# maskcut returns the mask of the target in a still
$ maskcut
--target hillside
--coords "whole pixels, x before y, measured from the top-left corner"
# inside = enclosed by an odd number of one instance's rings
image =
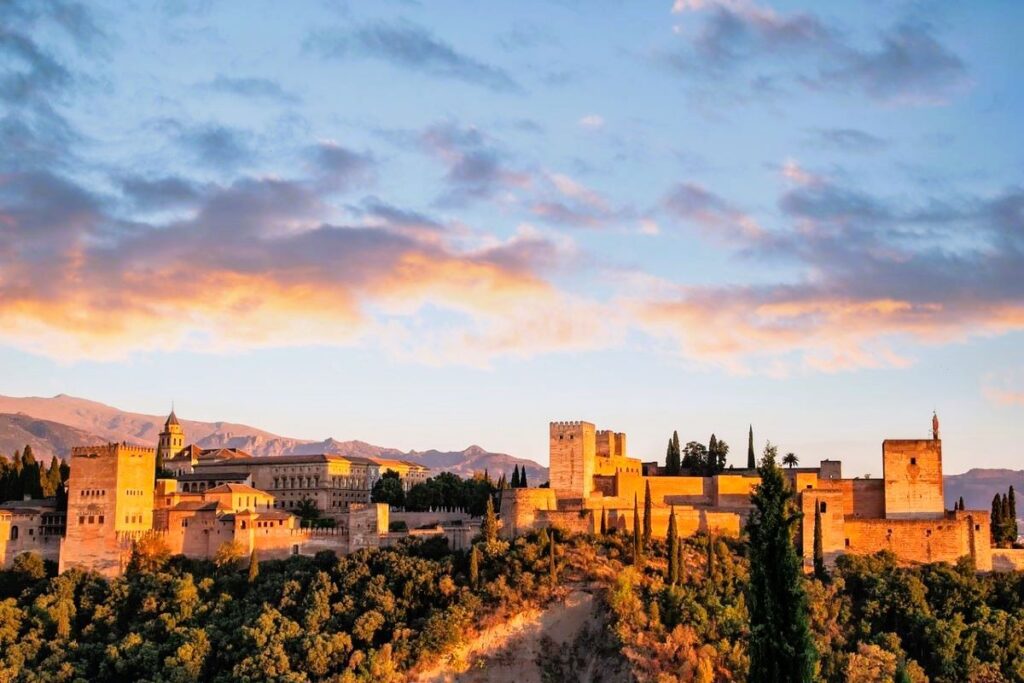
[[[166,417],[129,412],[89,400],[61,394],[53,397],[16,397],[0,396],[0,453],[8,455],[30,443],[37,456],[48,459],[54,455],[65,458],[73,445],[117,441],[155,445]],[[529,481],[538,484],[547,480],[547,469],[533,461],[487,450],[475,445],[461,451],[447,452],[432,449],[406,452],[357,440],[341,441],[331,438],[320,441],[283,437],[245,425],[220,421],[206,422],[181,419],[187,441],[205,448],[234,447],[258,456],[272,456],[292,454],[330,453],[349,456],[399,458],[420,463],[437,471],[449,471],[464,476],[486,469],[496,477],[503,472],[510,474],[514,466],[526,466]]]
[[[947,507],[951,507],[959,497],[963,496],[967,509],[991,510],[992,498],[998,493],[1006,493],[1009,486],[1014,486],[1016,492],[1024,491],[1024,470],[974,468],[965,473],[944,476],[944,491]],[[1019,507],[1018,514],[1023,512]]]

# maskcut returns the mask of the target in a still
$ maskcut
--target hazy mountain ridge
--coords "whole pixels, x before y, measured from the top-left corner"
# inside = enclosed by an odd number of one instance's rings
[[[0,396],[0,452],[9,456],[29,442],[37,456],[47,460],[54,455],[65,459],[74,445],[121,441],[155,446],[166,417],[128,412],[97,402],[61,394],[50,398]],[[333,438],[317,441],[283,437],[245,425],[220,421],[212,422],[180,420],[188,442],[204,448],[234,447],[258,456],[323,453],[332,453],[346,456],[395,458],[420,463],[432,469],[448,471],[464,476],[486,469],[496,478],[503,472],[510,473],[515,465],[527,467],[528,481],[536,485],[547,480],[547,469],[536,462],[502,453],[494,453],[475,445],[461,451],[445,452],[434,449],[406,452],[357,440],[340,441]]]
[[[1013,485],[1018,497],[1024,490],[1024,470],[974,468],[964,473],[944,476],[944,493],[947,507],[951,507],[962,495],[967,509],[991,510],[993,495],[1006,493],[1009,486]],[[1018,516],[1024,514],[1024,508],[1018,506]]]

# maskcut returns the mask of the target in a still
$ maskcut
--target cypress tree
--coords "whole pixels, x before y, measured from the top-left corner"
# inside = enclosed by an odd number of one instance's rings
[[[816,655],[810,633],[807,597],[802,574],[802,562],[793,544],[793,528],[799,519],[799,514],[793,512],[792,500],[795,494],[776,463],[777,449],[769,444],[766,448],[758,470],[761,481],[750,497],[753,508],[747,525],[750,559],[750,598],[749,683],[811,683]]]
[[[649,547],[652,535],[652,501],[650,487],[650,481],[646,480],[643,525],[643,544],[645,549]]]
[[[673,506],[670,511],[670,515],[667,534],[667,555],[668,563],[667,582],[671,585],[677,585],[679,577],[678,554],[678,540],[676,523],[676,519]]]
[[[1002,508],[1000,495],[997,493],[994,497],[992,503],[990,525],[992,544],[998,546],[1001,540],[1002,518]]]
[[[961,511],[965,510],[965,505],[964,500],[962,496],[960,496],[959,501],[959,508]]]
[[[504,490],[508,488],[508,484],[505,473],[502,473],[497,484],[497,488],[499,491]]]
[[[606,511],[603,506],[601,510],[600,527],[600,534],[603,536],[607,535],[608,530],[607,527],[607,522]]]
[[[470,583],[473,588],[477,588],[479,583],[479,565],[480,559],[478,547],[475,543],[471,549],[469,561],[469,577]]]
[[[670,476],[677,476],[680,474],[681,460],[681,450],[678,432],[674,431],[672,436],[669,441],[666,456],[666,473]]]
[[[520,488],[527,488],[528,486],[526,473],[525,464],[520,471]]]
[[[481,535],[486,543],[491,543],[497,540],[497,521],[494,509],[492,497],[488,496],[484,518],[481,524]]]
[[[259,562],[256,549],[254,547],[250,556],[248,571],[248,583],[251,584],[255,583],[259,575]]]
[[[514,489],[519,487],[519,470],[518,465],[515,465],[511,479],[510,487]]]
[[[1011,541],[1012,521],[1010,514],[1010,508],[1007,494],[1003,494],[1001,500],[1001,538],[1004,543],[1008,543]]]
[[[824,560],[822,530],[820,505],[816,500],[815,506],[813,545],[813,565],[815,577],[823,581],[827,578]]]
[[[1010,538],[1010,542],[1016,542],[1019,533],[1017,519],[1015,496],[1015,492],[1013,486],[1011,485],[1008,492],[1009,512],[1010,522],[1009,520]]]
[[[552,534],[549,546],[549,558],[550,562],[549,567],[549,573],[552,585],[556,585],[557,581],[556,544],[555,536]]]
[[[709,529],[706,562],[706,571],[709,584],[713,579],[715,568],[715,552],[714,548],[715,544],[715,540],[711,531]]]
[[[756,463],[754,451],[753,440],[752,425],[750,425],[748,435],[748,445],[747,464],[747,468],[752,470],[756,468]]]
[[[684,543],[680,542],[677,542],[677,559],[676,563],[678,574],[679,583],[681,584],[685,582],[686,576],[686,568],[684,562]]]
[[[634,506],[633,529],[633,546],[634,564],[639,566],[642,561],[642,553],[639,512],[637,496],[634,493]]]
[[[538,542],[542,547],[546,547],[550,541],[550,537],[546,527],[543,527],[540,532],[538,536]]]

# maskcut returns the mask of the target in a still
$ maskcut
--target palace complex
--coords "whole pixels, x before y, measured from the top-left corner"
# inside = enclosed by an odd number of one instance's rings
[[[389,545],[409,536],[444,535],[455,549],[468,547],[480,523],[461,512],[403,512],[370,502],[372,486],[388,471],[395,471],[406,490],[428,478],[428,468],[406,461],[321,454],[256,457],[234,448],[205,449],[185,444],[184,430],[172,410],[155,448],[120,443],[72,448],[66,512],[58,511],[54,499],[0,502],[0,558],[7,567],[18,553],[33,551],[59,564],[60,571],[77,566],[115,577],[124,571],[136,541],[157,536],[171,553],[210,559],[228,542],[238,551],[269,558],[331,550],[341,555],[362,548]],[[796,541],[808,567],[812,564],[815,517],[819,518],[826,564],[845,553],[870,553],[886,549],[908,563],[955,561],[968,555],[980,571],[1024,568],[1024,550],[992,549],[988,510],[946,510],[943,497],[942,449],[937,418],[933,418],[931,439],[885,440],[882,444],[883,478],[844,478],[840,461],[822,460],[818,467],[784,469],[803,514]],[[750,494],[760,481],[756,470],[726,470],[712,476],[669,476],[662,467],[628,456],[626,434],[597,430],[591,422],[551,422],[549,428],[550,480],[544,487],[506,489],[500,492],[501,533],[507,537],[548,526],[594,534],[603,520],[608,528],[632,529],[634,513],[650,490],[653,534],[664,537],[673,510],[681,536],[705,532],[738,537],[751,512]],[[304,528],[297,513],[315,507],[329,528]]]
[[[1012,569],[1024,565],[1023,551],[990,548],[990,512],[982,510],[947,510],[943,500],[942,449],[937,416],[933,418],[931,439],[885,440],[882,445],[883,478],[843,478],[840,461],[822,460],[818,467],[783,469],[797,493],[797,502],[803,515],[796,542],[808,568],[812,565],[815,510],[820,514],[824,554],[827,565],[844,553],[866,554],[889,549],[905,562],[957,561],[962,556],[971,556],[979,570]],[[531,529],[554,525],[582,532],[597,532],[603,514],[609,528],[632,529],[634,509],[643,509],[646,491],[651,490],[653,535],[666,535],[670,513],[673,509],[681,536],[704,532],[738,537],[752,509],[749,495],[760,480],[756,470],[726,470],[713,476],[666,476],[656,463],[645,463],[627,455],[625,434],[598,430],[592,422],[572,421],[549,423],[550,488],[516,489],[505,492],[501,507],[503,533],[510,537]]]

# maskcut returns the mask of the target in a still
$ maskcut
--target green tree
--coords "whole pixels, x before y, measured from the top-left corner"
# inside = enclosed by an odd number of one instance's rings
[[[642,546],[641,541],[640,518],[637,495],[634,493],[633,537],[633,558],[634,564],[639,566],[642,561]]]
[[[706,550],[706,573],[709,585],[714,582],[715,568],[715,538],[712,532],[709,529]]]
[[[480,529],[480,534],[485,543],[490,544],[497,540],[498,529],[497,520],[494,509],[493,500],[489,497],[486,504],[486,508]]]
[[[402,508],[405,504],[405,491],[399,474],[389,468],[374,484],[371,493],[371,501],[375,503],[385,503],[393,507]]]
[[[990,517],[990,527],[991,541],[993,545],[998,546],[1002,543],[1002,531],[1003,525],[1001,497],[997,492],[993,498]]]
[[[753,470],[757,467],[755,455],[753,437],[752,426],[750,424],[748,434],[748,444],[747,465],[747,469]]]
[[[795,494],[776,463],[777,449],[767,444],[758,471],[761,481],[750,497],[753,507],[747,526],[750,560],[750,627],[748,680],[752,683],[812,682],[816,653],[810,635],[808,605],[800,559],[793,544],[793,529],[799,518],[792,501]]]
[[[601,510],[600,527],[600,534],[603,536],[607,535],[608,530],[607,527],[607,518],[606,511],[603,506]]]
[[[793,452],[789,452],[783,457],[782,461],[787,467],[791,469],[799,464],[799,459],[797,455]]]
[[[511,479],[510,488],[516,489],[520,487],[519,470],[518,465],[515,465]]]
[[[679,580],[679,541],[677,531],[676,518],[673,505],[670,510],[670,514],[667,535],[667,551],[668,567],[666,580],[671,585],[676,585]]]
[[[519,481],[520,485],[520,488],[528,488],[526,469],[525,464],[520,471],[520,477]]]
[[[725,441],[717,439],[714,433],[712,434],[709,443],[704,470],[705,476],[713,476],[721,472],[725,469],[729,447]]]
[[[815,576],[820,580],[825,580],[827,577],[824,560],[822,526],[820,505],[816,500],[815,509],[813,539],[813,566]]]
[[[301,520],[300,524],[305,527],[314,526],[321,515],[320,511],[315,501],[307,497],[299,501],[295,509],[295,513]]]
[[[1015,496],[1014,486],[1010,485],[1008,493],[1009,515],[1009,533],[1011,543],[1015,542],[1019,534],[1017,519]]]
[[[652,506],[652,501],[650,485],[650,481],[647,479],[645,489],[644,513],[643,518],[643,544],[645,549],[649,548],[651,542],[653,521]]]
[[[683,450],[682,463],[682,468],[696,474],[703,474],[706,468],[707,460],[707,447],[701,443],[692,441],[687,443]]]

